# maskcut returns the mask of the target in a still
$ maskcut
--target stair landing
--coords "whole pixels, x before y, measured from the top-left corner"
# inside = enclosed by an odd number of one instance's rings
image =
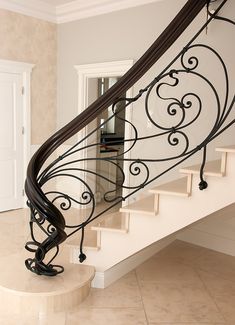
[[[56,264],[62,264],[65,268],[65,272],[54,277],[39,276],[27,270],[24,264],[25,259],[30,258],[30,253],[24,249],[25,242],[28,240],[28,227],[29,213],[28,209],[21,209],[0,214],[0,236],[3,240],[1,245],[0,256],[1,265],[0,270],[0,314],[9,314],[16,313],[20,314],[29,313],[34,315],[68,311],[80,304],[88,295],[95,270],[93,266],[71,264],[69,260],[69,255],[66,246],[62,247],[61,253],[56,260]]]

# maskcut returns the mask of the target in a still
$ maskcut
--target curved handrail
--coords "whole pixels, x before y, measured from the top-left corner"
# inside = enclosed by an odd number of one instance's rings
[[[82,129],[108,107],[118,98],[138,81],[163,55],[185,30],[198,14],[201,10],[211,0],[188,0],[186,4],[168,26],[151,46],[144,54],[124,76],[102,96],[99,98],[78,116],[48,139],[38,150],[34,155],[31,160],[28,167],[25,188],[31,209],[37,211],[38,216],[46,219],[51,224],[56,226],[56,230],[52,233],[51,237],[46,239],[42,244],[34,249],[28,246],[28,250],[36,252],[36,260],[41,262],[37,264],[37,267],[32,270],[32,265],[35,260],[29,258],[26,262],[26,266],[34,272],[39,274],[54,275],[63,271],[63,268],[58,271],[54,267],[46,265],[42,262],[47,251],[64,241],[67,236],[64,230],[65,226],[65,221],[63,216],[59,210],[50,202],[42,190],[38,177],[41,168],[50,155],[64,142]]]

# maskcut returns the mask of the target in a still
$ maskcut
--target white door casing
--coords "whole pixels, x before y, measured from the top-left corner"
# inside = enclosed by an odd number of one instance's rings
[[[133,65],[133,60],[126,60],[120,61],[97,63],[82,65],[76,65],[75,68],[77,72],[78,76],[78,114],[88,107],[89,101],[88,95],[89,85],[89,79],[94,78],[98,78],[119,77],[123,76]],[[130,125],[128,124],[125,129],[125,138],[131,138],[131,133],[132,131]],[[79,134],[79,139],[84,138],[88,131],[86,126]],[[132,110],[128,109],[126,112],[126,119],[130,121],[132,120]],[[124,172],[126,176],[126,181],[128,185],[129,182],[129,174],[126,168],[128,168],[124,163]],[[82,150],[80,159],[84,159],[88,154],[86,150]],[[127,92],[126,97],[129,98],[132,96],[132,87]],[[125,152],[130,144],[127,141],[124,148]],[[83,169],[87,170],[87,164],[85,161],[84,164]],[[130,158],[130,151],[125,156],[125,158]],[[83,142],[84,148],[87,144],[87,140]],[[125,196],[128,192],[124,189],[123,195]]]
[[[1,179],[0,188],[0,211],[21,208],[23,205],[23,195],[22,191],[23,187],[23,136],[22,132],[23,124],[22,97],[21,91],[22,87],[21,79],[19,75],[0,72],[0,117],[1,115],[0,124],[0,181]]]
[[[24,192],[23,191],[26,172],[26,167],[30,157],[30,75],[33,65],[25,63],[0,60],[0,147],[0,212],[13,209],[21,208],[25,206]]]

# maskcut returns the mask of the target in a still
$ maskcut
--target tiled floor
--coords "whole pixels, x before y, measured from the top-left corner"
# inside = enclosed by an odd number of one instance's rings
[[[104,290],[92,289],[89,296],[80,307],[66,314],[60,313],[47,316],[42,314],[34,317],[25,315],[0,315],[0,325],[80,325],[171,325],[211,325],[220,324],[235,325],[235,257],[233,257],[179,241],[176,241],[118,281]]]
[[[181,242],[176,241],[149,260],[105,290],[92,289],[90,295],[77,312],[71,313],[67,318],[68,324],[78,324],[79,317],[85,315],[85,319],[81,324],[112,324],[118,325],[125,324],[174,325],[191,325],[202,324],[206,325],[223,324],[235,325],[235,286],[234,282],[235,274],[235,258],[211,251],[207,249]]]

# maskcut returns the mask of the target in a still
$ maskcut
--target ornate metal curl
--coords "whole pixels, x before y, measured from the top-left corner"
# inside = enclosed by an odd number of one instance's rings
[[[41,172],[37,180],[42,189],[51,180],[65,178],[76,181],[80,186],[80,198],[61,191],[44,191],[54,218],[49,219],[44,211],[28,202],[31,213],[30,228],[32,240],[26,244],[26,248],[29,252],[34,253],[35,257],[26,260],[26,268],[37,274],[53,276],[63,272],[64,267],[52,264],[59,251],[59,245],[63,240],[79,231],[81,232],[80,247],[80,263],[86,259],[83,249],[85,230],[86,226],[117,205],[162,176],[201,150],[203,151],[199,186],[200,190],[206,189],[208,185],[204,178],[204,169],[206,161],[208,144],[235,123],[235,119],[229,120],[235,101],[235,94],[230,92],[229,81],[229,75],[223,58],[216,50],[206,44],[195,42],[212,20],[218,20],[235,26],[232,20],[219,16],[218,13],[227,0],[224,0],[213,14],[209,13],[209,19],[165,69],[134,97],[130,98],[122,97],[115,99],[112,106],[112,116],[88,134],[60,156]],[[90,157],[86,154],[88,149],[99,148],[104,144],[100,141],[87,141],[113,118],[121,120],[131,131],[130,139],[123,139],[124,151],[111,154],[109,158]],[[186,76],[189,84],[191,78],[196,79],[204,85],[213,96],[214,104],[213,122],[206,135],[202,137],[195,146],[190,138],[190,127],[199,122],[202,115],[207,109],[200,95],[193,89],[185,93],[174,95],[175,90],[181,88],[182,79]],[[214,56],[223,72],[225,95],[221,100],[214,82],[200,71],[200,58],[194,51],[204,50]],[[137,102],[141,98],[145,99],[145,118],[151,126],[151,131],[143,135],[134,123],[121,116],[121,111],[131,109],[131,103]],[[165,157],[158,157],[157,147],[154,143],[151,157],[140,157],[134,154],[144,148],[144,144],[148,141],[160,141],[160,138],[166,148],[177,150]],[[89,177],[101,180],[113,187],[101,195],[106,205],[102,211],[96,212],[97,201],[96,194],[89,183]],[[71,225],[64,221],[63,214],[74,206],[86,208],[87,213],[84,220],[75,225]],[[89,168],[89,164],[98,161],[114,167],[120,172],[121,180],[109,179],[105,174]],[[38,227],[46,238],[42,241],[35,235],[34,226]],[[45,262],[46,255],[51,249],[55,249],[54,255],[49,261]],[[157,163],[169,163],[165,169],[159,172],[157,168]],[[106,142],[106,147],[112,146],[118,143],[118,140]],[[160,114],[165,115],[168,120],[161,123]],[[151,102],[157,98],[154,107]],[[121,162],[124,167],[119,167]]]

